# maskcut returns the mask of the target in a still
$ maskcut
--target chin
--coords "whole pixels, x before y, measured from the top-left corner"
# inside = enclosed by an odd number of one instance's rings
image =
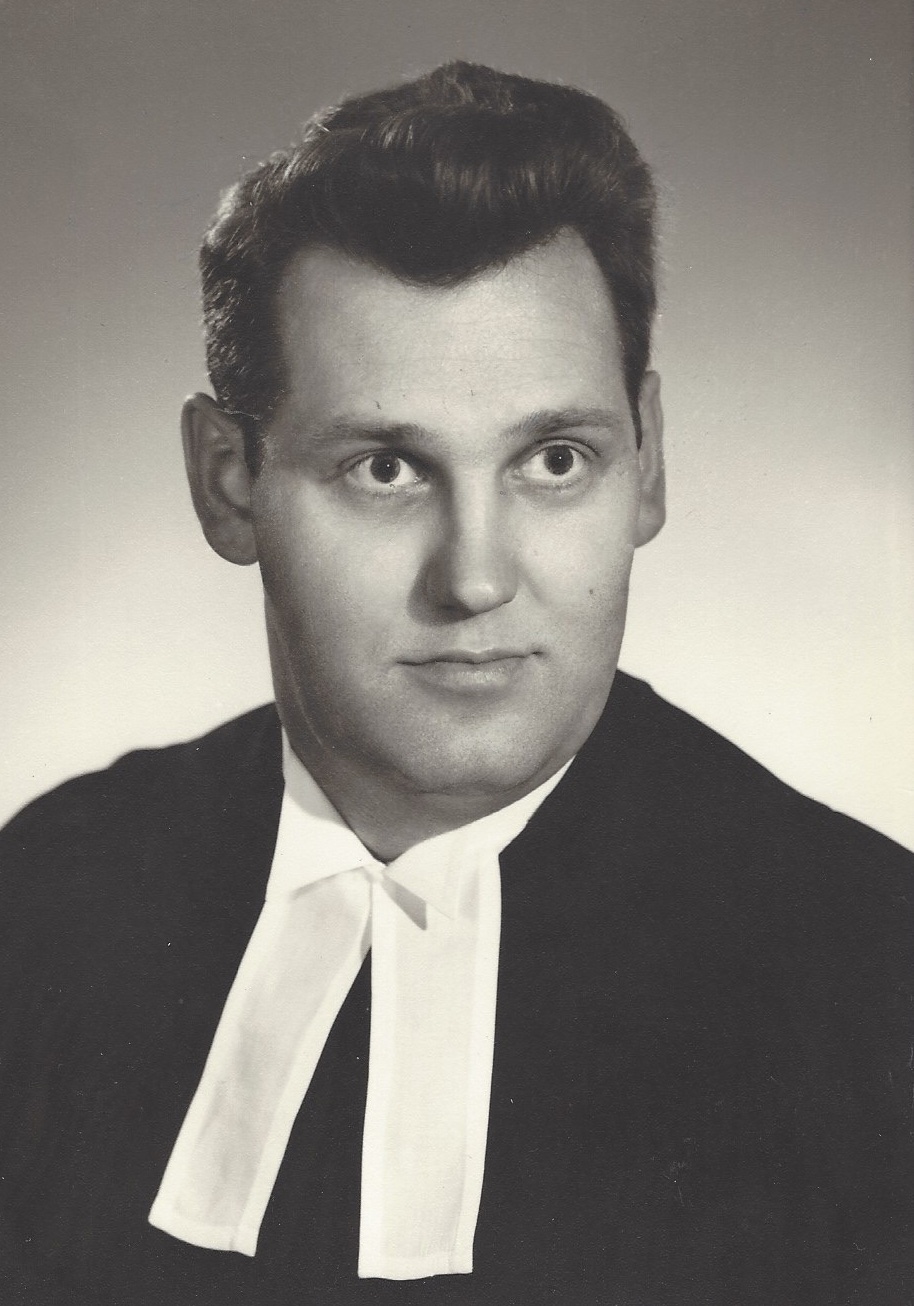
[[[401,760],[397,768],[402,781],[419,796],[459,800],[494,800],[504,797],[508,800],[544,781],[572,755],[563,756],[560,750],[542,746],[536,747],[528,737],[522,744],[502,738],[462,743],[452,738],[443,747],[439,739],[432,748],[418,747]]]

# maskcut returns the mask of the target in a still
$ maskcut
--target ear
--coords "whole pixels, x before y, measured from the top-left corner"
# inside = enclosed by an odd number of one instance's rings
[[[220,556],[238,565],[250,565],[258,560],[250,510],[251,474],[245,461],[243,434],[237,422],[223,411],[208,395],[198,393],[188,398],[183,406],[181,424],[185,463],[193,503],[207,541]]]
[[[662,439],[663,433],[663,416],[660,398],[660,377],[655,371],[647,371],[640,392],[639,408],[642,436],[639,452],[641,483],[641,495],[639,513],[636,529],[636,547],[646,544],[658,534],[665,521],[665,480]]]

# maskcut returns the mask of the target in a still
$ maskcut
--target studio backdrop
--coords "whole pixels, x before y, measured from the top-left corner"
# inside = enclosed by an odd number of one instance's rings
[[[792,784],[914,846],[914,526],[911,11],[905,0],[462,0],[4,0],[0,7],[2,366],[0,514],[0,819],[65,776],[105,764],[127,748],[185,738],[271,695],[256,574],[221,563],[202,542],[185,487],[176,420],[184,394],[204,387],[195,249],[221,189],[274,148],[290,141],[318,106],[459,56],[588,88],[622,112],[659,179],[663,203],[661,298],[654,363],[663,375],[670,515],[664,533],[637,557],[623,665],[745,747]]]

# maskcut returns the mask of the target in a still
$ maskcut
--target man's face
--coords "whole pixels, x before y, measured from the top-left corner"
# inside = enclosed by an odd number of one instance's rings
[[[613,678],[623,630],[633,549],[659,529],[659,407],[652,396],[640,458],[624,385],[614,312],[598,267],[580,238],[566,236],[456,288],[419,288],[327,249],[306,250],[290,267],[278,300],[290,386],[281,409],[265,434],[266,460],[253,485],[251,504],[278,701],[296,750],[315,774],[340,761],[404,793],[511,799],[549,776],[581,746],[601,713]]]

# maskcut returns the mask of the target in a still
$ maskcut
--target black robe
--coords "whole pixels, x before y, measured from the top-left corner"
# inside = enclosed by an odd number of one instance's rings
[[[364,967],[336,1022],[291,1138],[253,1258],[189,1246],[149,1226],[146,1219],[263,898],[281,806],[280,734],[274,707],[259,709],[192,743],[131,754],[104,772],[77,778],[27,807],[0,837],[0,1303],[125,1306],[421,1306],[519,1306],[547,1302],[570,1306],[786,1306],[822,1302],[890,1306],[914,1300],[914,857],[881,836],[795,793],[726,741],[620,673],[602,719],[565,778],[502,857],[503,918],[489,1142],[472,1274],[401,1283],[356,1279],[361,1144],[371,992]]]

